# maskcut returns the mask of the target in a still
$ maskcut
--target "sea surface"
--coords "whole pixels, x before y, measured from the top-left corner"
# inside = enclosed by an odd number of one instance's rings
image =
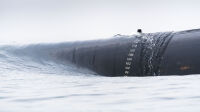
[[[200,112],[200,75],[174,76],[163,76],[141,77],[106,77],[95,74],[88,70],[74,67],[66,63],[60,61],[55,56],[56,49],[64,48],[64,43],[46,44],[22,45],[1,45],[0,48],[0,112]]]

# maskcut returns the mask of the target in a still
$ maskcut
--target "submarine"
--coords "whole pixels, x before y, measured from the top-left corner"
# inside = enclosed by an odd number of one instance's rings
[[[200,29],[193,29],[189,30],[174,32],[175,31],[167,32],[143,33],[139,30],[140,35],[121,35],[119,34],[110,39],[95,40],[79,42],[76,42],[72,45],[68,47],[63,52],[57,53],[60,58],[75,66],[85,68],[90,70],[100,75],[113,77],[118,76],[160,76],[177,75],[181,75],[200,74]]]

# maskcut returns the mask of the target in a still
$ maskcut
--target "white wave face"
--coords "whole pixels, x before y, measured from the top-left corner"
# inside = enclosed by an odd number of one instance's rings
[[[165,112],[199,112],[200,108],[200,97],[199,93],[200,89],[200,75],[181,76],[143,77],[105,77],[94,75],[91,71],[85,70],[71,66],[69,63],[58,59],[56,52],[64,51],[72,44],[60,43],[55,44],[43,44],[20,46],[15,46],[1,45],[0,50],[0,112],[74,112],[97,112],[101,111],[112,112],[160,112],[161,110]]]
[[[1,71],[11,72],[9,71],[26,72],[42,73],[51,74],[67,74],[70,72],[74,72],[74,74],[88,74],[93,73],[90,71],[82,68],[78,68],[68,63],[67,62],[67,61],[60,60],[58,56],[55,54],[58,52],[65,52],[65,50],[69,45],[65,43],[60,43],[55,44],[35,44],[20,46],[14,45],[16,46],[5,45],[0,47],[0,61],[1,65],[0,69],[2,69]]]

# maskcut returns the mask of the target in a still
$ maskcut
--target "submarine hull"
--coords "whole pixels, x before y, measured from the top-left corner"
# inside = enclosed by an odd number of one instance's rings
[[[194,30],[182,32],[175,34],[167,47],[167,48],[163,56],[163,58],[161,62],[161,75],[183,75],[196,74],[200,74],[200,30]]]
[[[107,76],[151,76],[174,75],[179,75],[200,74],[200,68],[199,70],[200,64],[200,29],[192,30],[178,32],[168,32],[152,33],[148,33],[140,35],[126,36],[118,36],[111,39],[103,40],[90,41],[80,42],[75,43],[73,47],[69,48],[65,51],[67,53],[62,57],[70,63],[74,64],[78,67],[86,68],[95,72],[100,75]]]

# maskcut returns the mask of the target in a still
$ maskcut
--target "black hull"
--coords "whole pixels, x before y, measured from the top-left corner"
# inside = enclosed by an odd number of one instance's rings
[[[66,49],[64,56],[62,53],[62,58],[67,60],[68,62],[72,63],[77,66],[89,69],[101,75],[108,76],[151,76],[174,75],[179,75],[200,74],[200,39],[200,29],[191,30],[180,32],[166,32],[160,33],[142,34],[142,36],[137,36],[137,35],[129,37],[124,36],[114,37],[113,39],[96,41],[80,42],[74,43],[73,47]]]

